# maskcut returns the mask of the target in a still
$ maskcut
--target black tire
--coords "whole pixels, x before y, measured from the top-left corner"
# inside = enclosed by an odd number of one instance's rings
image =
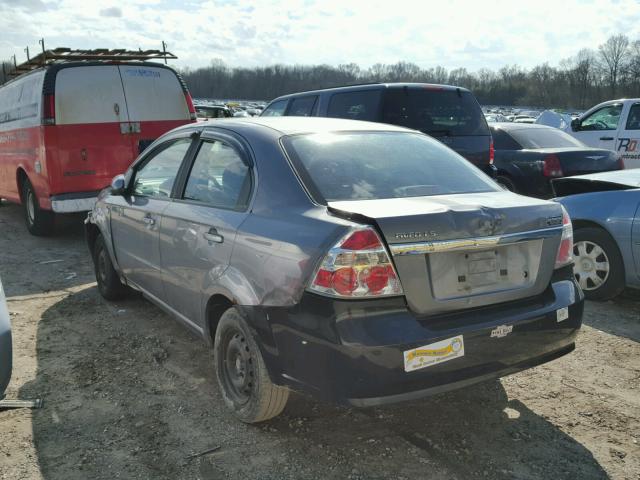
[[[496,178],[496,182],[504,187],[508,190],[515,193],[518,193],[517,186],[516,188],[515,184],[511,178],[505,175],[498,175]]]
[[[225,403],[238,419],[246,423],[255,423],[268,420],[280,414],[285,407],[289,396],[289,390],[285,387],[272,384],[259,348],[255,341],[245,320],[235,308],[230,308],[222,315],[216,330],[214,345],[214,364],[217,378],[221,393]]]
[[[32,235],[39,236],[47,236],[52,233],[54,224],[54,216],[53,212],[41,209],[34,189],[29,179],[25,179],[22,188],[22,198],[24,209],[26,223],[28,230]]]
[[[104,240],[102,235],[98,235],[95,241],[93,258],[94,262],[94,268],[99,292],[106,300],[116,300],[124,298],[129,294],[130,290],[127,286],[123,284],[114,268],[108,251],[105,245]]]
[[[587,299],[600,301],[612,299],[621,293],[625,287],[625,271],[622,257],[616,243],[610,235],[602,229],[595,227],[577,228],[574,233],[574,273],[578,282],[587,285],[583,290]],[[592,244],[602,249],[603,254],[592,260],[601,264],[607,262],[609,266],[608,272],[605,276],[602,271],[593,271],[603,281],[599,286],[587,278],[582,278],[580,273],[588,270],[587,265],[581,263],[583,258],[588,262],[588,258],[581,256],[580,251],[581,246],[585,252]],[[588,252],[593,254],[595,246]],[[589,267],[593,270],[595,262]]]

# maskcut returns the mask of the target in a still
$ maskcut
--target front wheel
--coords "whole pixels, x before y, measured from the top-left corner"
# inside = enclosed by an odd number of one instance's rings
[[[254,339],[245,320],[235,308],[230,308],[222,315],[216,330],[214,346],[214,363],[217,379],[224,402],[230,408],[237,418],[246,423],[256,423],[270,419],[280,414],[285,407],[289,396],[289,390],[285,387],[272,384],[259,348]]]
[[[48,211],[41,209],[34,189],[30,181],[26,178],[22,187],[22,199],[24,206],[25,218],[28,230],[32,235],[41,236],[46,236],[51,234],[53,230],[54,220],[54,216],[53,212]]]
[[[574,234],[574,274],[587,299],[592,300],[607,300],[613,298],[622,292],[625,286],[625,276],[623,260],[616,243],[607,232],[599,228],[577,228]]]
[[[98,289],[103,298],[110,300],[117,300],[126,296],[131,291],[127,286],[123,284],[114,268],[102,235],[98,235],[94,245],[94,266]]]

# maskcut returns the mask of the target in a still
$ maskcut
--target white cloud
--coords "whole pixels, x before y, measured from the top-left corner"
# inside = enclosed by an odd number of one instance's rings
[[[73,48],[161,48],[161,40],[166,41],[171,51],[181,57],[174,65],[196,67],[206,65],[218,57],[233,66],[251,66],[278,63],[357,63],[364,67],[377,63],[390,63],[402,60],[416,63],[423,67],[442,65],[449,68],[465,67],[473,71],[483,67],[494,68],[515,63],[528,67],[547,61],[554,64],[585,47],[595,48],[610,35],[622,32],[634,39],[640,38],[640,6],[633,0],[564,1],[538,0],[534,3],[506,1],[483,2],[458,0],[434,2],[416,1],[412,2],[313,0],[274,1],[258,0],[249,4],[239,1],[130,0],[126,2],[74,0],[0,0],[0,58],[7,58],[15,53],[21,59],[24,46],[29,45],[32,52],[38,50],[37,39],[44,37],[48,47],[67,46]]]

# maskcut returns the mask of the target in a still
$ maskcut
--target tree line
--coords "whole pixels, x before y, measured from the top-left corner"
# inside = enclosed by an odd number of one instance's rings
[[[224,99],[271,99],[284,94],[350,84],[374,82],[416,82],[450,84],[469,88],[483,105],[522,105],[547,108],[584,109],[605,100],[622,97],[640,97],[640,40],[631,41],[625,34],[613,35],[596,49],[582,49],[576,55],[560,62],[558,66],[552,66],[547,63],[528,69],[515,65],[507,65],[496,71],[487,69],[471,72],[465,68],[447,69],[443,67],[422,68],[413,63],[403,61],[393,64],[376,64],[364,70],[354,63],[335,66],[325,65],[274,65],[254,68],[230,67],[218,60],[203,68],[185,69],[181,72],[194,97]]]

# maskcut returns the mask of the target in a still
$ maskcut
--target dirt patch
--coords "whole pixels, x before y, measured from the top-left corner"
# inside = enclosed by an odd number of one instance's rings
[[[371,409],[351,409],[324,404],[296,395],[281,417],[260,426],[244,426],[226,412],[213,377],[208,347],[165,314],[141,298],[110,304],[98,295],[78,216],[61,223],[55,238],[34,238],[25,231],[18,206],[0,207],[0,275],[6,288],[14,335],[14,373],[8,396],[21,398],[44,397],[44,409],[0,411],[0,479],[81,479],[146,478],[345,479],[423,478],[564,479],[640,479],[640,298],[631,292],[615,302],[589,303],[575,352],[549,364],[497,381],[411,403]],[[194,458],[187,457],[216,447],[220,449]]]

